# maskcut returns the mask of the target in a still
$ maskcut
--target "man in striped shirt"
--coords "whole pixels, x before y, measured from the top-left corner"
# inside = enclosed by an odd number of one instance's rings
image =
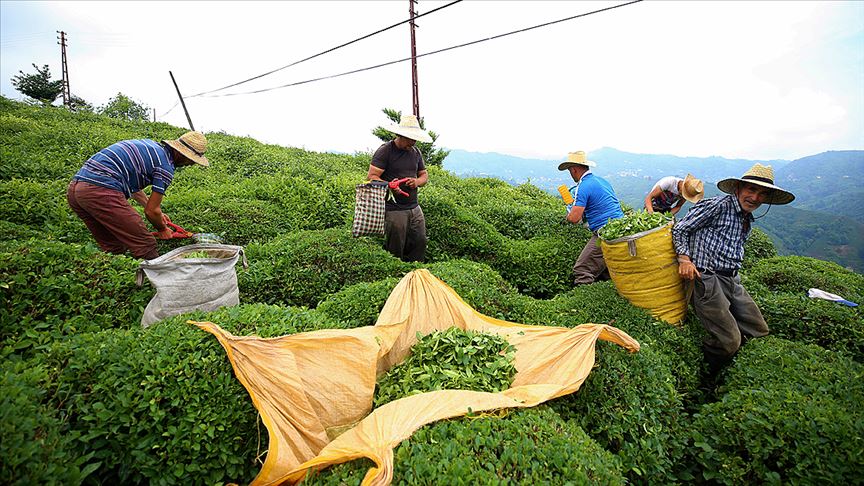
[[[782,205],[794,201],[794,195],[774,185],[773,168],[756,163],[742,178],[730,178],[718,182],[718,189],[729,194],[704,200],[695,205],[682,220],[675,224],[672,231],[675,250],[678,255],[679,273],[685,280],[695,280],[692,302],[695,311],[708,335],[703,342],[703,351],[710,373],[713,377],[736,353],[746,339],[767,336],[769,329],[758,307],[742,285],[738,274],[744,254],[744,245],[751,231],[754,218],[752,213],[764,203]]]
[[[198,164],[205,167],[209,164],[204,154],[207,142],[203,134],[193,131],[185,134],[178,139],[159,142],[152,140],[129,140],[118,142],[100,151],[89,158],[73,178],[67,190],[67,200],[71,208],[83,221],[103,251],[118,254],[128,251],[136,258],[152,259],[159,256],[154,237],[148,230],[139,214],[134,210],[127,199],[132,198],[144,207],[145,216],[157,231],[157,238],[169,239],[173,232],[166,224],[171,221],[161,210],[161,203],[167,189],[172,181],[176,167]],[[149,197],[142,191],[148,186],[153,187]]]

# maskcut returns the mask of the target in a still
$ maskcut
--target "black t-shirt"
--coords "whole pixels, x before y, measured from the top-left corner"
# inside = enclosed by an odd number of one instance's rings
[[[408,177],[416,178],[421,171],[425,170],[425,164],[422,156],[416,147],[412,147],[406,150],[399,149],[393,140],[381,145],[376,151],[372,158],[371,165],[384,170],[381,178],[386,181]],[[405,184],[401,184],[401,189],[409,194],[405,197],[391,190],[396,200],[387,199],[386,210],[402,210],[413,209],[418,205],[417,194],[417,188],[412,188]]]

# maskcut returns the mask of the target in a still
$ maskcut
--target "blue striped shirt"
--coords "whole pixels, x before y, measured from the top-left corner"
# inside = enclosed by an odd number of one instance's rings
[[[72,179],[77,180],[122,192],[126,198],[148,186],[152,186],[152,191],[164,195],[174,176],[173,154],[160,143],[152,140],[143,139],[122,141],[101,150],[89,158]]]
[[[673,241],[677,255],[688,255],[697,268],[709,270],[740,270],[744,252],[744,244],[751,231],[751,224],[754,219],[751,213],[744,212],[736,196],[727,195],[702,200],[687,212],[686,217],[675,224],[672,231]]]

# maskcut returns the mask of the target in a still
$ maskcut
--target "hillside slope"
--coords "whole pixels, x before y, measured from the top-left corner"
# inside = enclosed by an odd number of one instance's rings
[[[481,314],[517,323],[570,328],[586,323],[606,323],[626,332],[642,345],[638,354],[599,342],[594,367],[580,390],[529,409],[441,421],[424,426],[392,450],[396,484],[647,484],[854,483],[864,475],[864,351],[861,309],[805,298],[806,288],[818,287],[864,304],[864,276],[829,262],[797,256],[778,256],[765,234],[756,231],[747,246],[742,280],[764,313],[773,335],[749,342],[716,382],[704,380],[700,341],[704,332],[692,314],[676,328],[623,300],[610,281],[573,288],[570,268],[590,234],[583,228],[564,223],[560,201],[529,183],[515,187],[492,178],[461,178],[435,167],[419,197],[428,221],[429,262],[403,263],[383,250],[381,238],[351,238],[354,186],[365,179],[369,156],[316,153],[219,133],[208,133],[210,169],[181,168],[164,201],[165,212],[187,229],[220,234],[227,243],[244,245],[250,268],[237,268],[241,305],[210,312],[191,312],[142,329],[141,316],[155,289],[134,284],[139,261],[98,251],[84,225],[68,209],[64,193],[70,177],[90,154],[111,143],[127,138],[174,138],[185,130],[164,124],[133,123],[53,108],[32,107],[0,98],[0,405],[0,484],[202,484],[249,483],[258,473],[269,446],[267,430],[218,341],[186,320],[212,321],[237,336],[270,337],[372,326],[400,277],[423,267],[454,289],[464,301]],[[309,480],[317,484],[359,484],[372,462],[361,458],[324,470]],[[310,407],[325,414],[334,404],[319,399],[349,392],[336,383],[326,390],[309,389]],[[339,357],[324,349],[317,364],[341,372]],[[398,383],[407,392],[415,392],[417,379]],[[454,353],[436,356],[437,361],[455,362]],[[354,424],[339,423],[332,435]],[[473,354],[467,346],[457,359]]]

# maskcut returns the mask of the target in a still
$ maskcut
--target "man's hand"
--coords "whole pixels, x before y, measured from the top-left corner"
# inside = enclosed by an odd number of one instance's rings
[[[701,274],[696,267],[692,262],[689,257],[685,255],[681,255],[678,257],[679,265],[679,276],[686,280],[693,280],[697,277],[701,278]]]
[[[159,239],[171,239],[173,235],[174,231],[169,227],[167,227],[162,230],[157,231],[156,234],[156,238]]]
[[[414,188],[418,187],[417,182],[417,178],[407,178],[407,182],[406,180],[405,183],[408,187]]]

